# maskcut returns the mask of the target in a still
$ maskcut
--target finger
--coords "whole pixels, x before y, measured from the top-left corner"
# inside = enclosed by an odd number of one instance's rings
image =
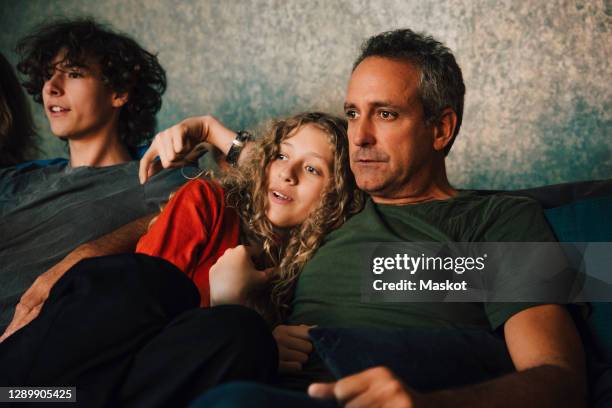
[[[279,359],[283,361],[292,362],[296,362],[305,363],[308,359],[308,354],[294,350],[283,347],[279,347]]]
[[[261,252],[261,248],[259,248],[256,246],[251,246],[249,245],[247,246],[242,245],[238,247],[241,247],[245,249],[247,254],[252,257],[254,256],[258,256]]]
[[[174,161],[175,155],[173,144],[171,139],[166,131],[160,135],[160,159],[164,168],[170,167],[170,163]]]
[[[154,142],[156,146],[158,160],[163,163],[163,161],[167,156],[167,155],[165,151],[164,141],[165,135],[167,131],[163,131],[156,136]]]
[[[298,362],[293,362],[279,361],[279,372],[282,373],[287,373],[298,372],[302,370],[302,364]]]
[[[14,315],[12,320],[5,331],[13,333],[12,332],[16,331],[16,328],[19,327],[21,321],[25,319],[28,314],[31,310],[31,308],[20,303],[16,306]]]
[[[372,379],[371,375],[366,389],[359,393],[350,397],[350,399],[344,400],[344,408],[355,408],[378,407],[382,407],[387,406],[391,407],[398,406],[406,406],[403,404],[398,404],[393,397],[396,396],[397,386],[396,388],[397,383],[384,380],[378,377]],[[338,387],[336,387],[336,396],[338,396]]]
[[[359,395],[367,391],[372,381],[371,374],[370,376],[367,370],[360,373],[339,380],[334,388],[334,396],[338,401],[343,402],[351,400],[355,398]]]
[[[163,167],[160,161],[159,160],[155,160],[150,166],[148,172],[148,177],[149,179],[162,170],[163,170]]]
[[[16,332],[24,327],[34,320],[39,314],[40,312],[40,308],[36,308],[32,309],[28,314],[18,321],[14,327],[13,328],[11,334],[15,333]]]
[[[270,280],[274,275],[276,270],[276,268],[272,267],[268,268],[267,268],[262,271],[262,279],[266,281]]]
[[[208,149],[205,142],[202,142],[194,147],[185,157],[185,161],[190,162],[194,162],[201,156],[208,151]]]
[[[312,351],[313,347],[311,342],[300,338],[291,336],[287,334],[282,335],[278,336],[278,343],[279,343],[287,348],[309,354]]]
[[[288,334],[294,337],[309,341],[310,343],[310,338],[308,334],[309,329],[310,331],[310,326],[304,325],[289,325],[287,329]]]
[[[370,387],[369,389],[348,401],[344,401],[345,403],[344,408],[357,408],[380,407],[384,405],[386,401],[382,397],[381,393]]]
[[[170,138],[173,146],[172,147],[177,154],[181,154],[186,152],[189,148],[189,142],[184,140],[185,136],[185,130],[182,126],[177,126],[172,129],[170,134]]]
[[[14,316],[11,322],[3,334],[0,338],[0,342],[3,341],[28,323],[31,319],[27,318],[32,309],[23,305],[24,304],[17,304]]]
[[[337,383],[312,383],[308,388],[308,394],[310,397],[324,399],[331,399],[335,398],[334,393],[334,388]]]
[[[155,141],[154,141],[149,148],[144,154],[141,159],[139,165],[139,179],[141,184],[143,184],[147,181],[149,173],[149,169],[155,158],[158,155],[157,148]]]
[[[269,268],[261,271],[258,270],[256,275],[254,275],[254,284],[261,285],[265,285],[274,275],[275,268]]]

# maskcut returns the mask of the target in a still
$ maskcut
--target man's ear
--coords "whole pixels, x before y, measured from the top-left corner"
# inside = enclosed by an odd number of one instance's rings
[[[121,93],[115,92],[112,97],[112,106],[115,108],[119,108],[123,106],[124,104],[128,102],[129,96],[128,92],[125,92]]]
[[[442,151],[451,141],[455,132],[457,121],[457,116],[454,110],[450,108],[443,109],[443,111],[438,121],[434,126],[434,135],[433,146],[435,150]]]

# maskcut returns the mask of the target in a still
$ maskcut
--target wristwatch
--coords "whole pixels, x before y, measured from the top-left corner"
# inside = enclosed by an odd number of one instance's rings
[[[242,150],[248,141],[254,141],[254,138],[248,131],[242,130],[237,133],[236,138],[232,142],[232,144],[226,156],[226,162],[232,166],[236,166],[239,157]]]

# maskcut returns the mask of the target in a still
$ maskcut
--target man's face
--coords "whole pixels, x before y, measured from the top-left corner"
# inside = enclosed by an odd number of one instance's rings
[[[50,75],[44,84],[42,93],[45,112],[50,123],[52,132],[58,137],[70,139],[81,139],[97,133],[113,125],[114,115],[118,115],[118,110],[116,106],[116,94],[107,86],[103,83],[99,65],[94,63],[89,63],[85,66],[80,66],[64,60],[65,51],[60,51],[51,64]]]
[[[433,144],[433,127],[424,122],[423,107],[418,94],[420,71],[412,63],[378,57],[368,57],[356,67],[350,79],[345,104],[345,110],[348,121],[350,164],[359,188],[370,194],[374,200],[398,198],[417,193],[415,187],[431,178],[431,158],[434,153]]]

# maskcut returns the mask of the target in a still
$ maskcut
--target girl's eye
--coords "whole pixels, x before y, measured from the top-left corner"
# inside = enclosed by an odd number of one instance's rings
[[[355,110],[346,110],[345,113],[346,118],[350,120],[351,119],[355,119],[357,115],[357,114]]]
[[[287,156],[281,153],[279,153],[278,155],[277,153],[276,160],[287,160]]]
[[[311,166],[306,166],[305,169],[307,172],[313,174],[318,175],[320,174],[318,170],[315,168]]]

